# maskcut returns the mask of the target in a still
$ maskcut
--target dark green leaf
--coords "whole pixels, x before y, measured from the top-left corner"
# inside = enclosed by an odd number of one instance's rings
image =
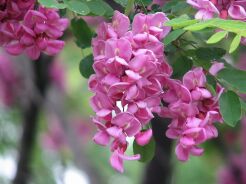
[[[38,0],[39,3],[46,7],[51,8],[62,9],[66,8],[66,5],[64,3],[60,3],[56,0]]]
[[[199,60],[200,59],[205,60],[209,62],[209,61],[214,60],[216,60],[222,58],[226,53],[226,51],[225,50],[220,48],[212,47],[204,48],[206,47],[201,47],[196,50],[196,54]]]
[[[72,31],[76,39],[76,42],[79,47],[83,48],[91,46],[91,40],[93,36],[93,34],[91,30],[88,26],[86,22],[82,19],[78,19],[74,18],[76,19],[72,19],[71,24]]]
[[[242,93],[246,93],[246,71],[236,69],[232,68],[225,68],[218,72],[217,77],[222,83],[224,82],[228,85],[229,85],[228,87],[233,90],[236,90]]]
[[[136,141],[134,141],[133,146],[133,150],[134,154],[139,154],[141,155],[141,159],[138,161],[142,162],[146,162],[151,161],[154,156],[155,152],[155,142],[153,138],[152,138],[148,144],[144,146],[141,146],[136,143]]]
[[[93,57],[94,56],[90,55],[81,60],[79,68],[80,70],[81,75],[86,78],[89,78],[94,72],[92,65],[93,65]]]
[[[222,117],[226,124],[227,124],[230,126],[234,127],[238,121],[241,117],[241,106],[240,101],[238,96],[235,92],[231,91],[226,91],[228,92],[223,93],[220,98],[219,101],[220,110]]]
[[[173,69],[173,73],[172,77],[175,78],[181,78],[185,73],[191,69],[193,64],[192,62],[193,61],[188,58],[183,56],[181,57],[179,57],[172,65]]]
[[[182,29],[178,29],[176,30],[175,30],[168,34],[164,39],[164,45],[167,45],[174,41],[186,31]]]

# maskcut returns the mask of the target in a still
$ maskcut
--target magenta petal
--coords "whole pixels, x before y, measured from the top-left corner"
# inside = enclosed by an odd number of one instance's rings
[[[111,127],[106,129],[106,130],[109,135],[115,138],[118,138],[122,133],[122,129],[115,126]]]
[[[26,49],[26,52],[29,57],[34,60],[37,60],[39,58],[40,54],[40,49],[35,45],[33,46],[32,46]]]
[[[188,150],[187,150],[180,144],[179,143],[176,147],[175,152],[177,156],[177,158],[181,161],[187,161],[189,157],[189,153]]]
[[[152,135],[152,129],[148,129],[148,130],[141,132],[139,132],[139,133],[135,135],[135,139],[138,144],[142,146],[146,145],[147,144],[148,144],[151,139]]]
[[[204,150],[202,148],[194,147],[190,150],[190,153],[195,156],[201,156],[203,154]]]
[[[110,139],[110,137],[107,133],[103,131],[100,131],[97,133],[96,134],[93,138],[93,139],[95,143],[100,145],[105,146],[109,143]]]
[[[139,160],[141,158],[140,154],[132,155],[133,156],[128,156],[123,154],[119,154],[119,157],[124,160],[129,160],[130,161],[135,160]]]
[[[47,49],[46,47],[45,52],[49,55],[54,55],[60,52],[63,48],[65,44],[64,41],[58,40],[48,40],[47,43]]]
[[[20,43],[18,42],[10,44],[9,44],[6,46],[5,47],[6,51],[11,54],[14,55],[18,55],[22,53],[24,49]]]
[[[124,172],[123,163],[123,159],[118,156],[118,151],[114,151],[110,158],[110,163],[113,168],[119,172],[122,173]]]

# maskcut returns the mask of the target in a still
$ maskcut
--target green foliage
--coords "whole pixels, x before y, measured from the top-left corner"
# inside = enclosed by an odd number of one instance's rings
[[[235,92],[231,91],[227,91],[222,94],[219,100],[220,111],[224,121],[226,121],[224,122],[230,126],[234,127],[239,120],[240,120],[241,116],[241,106],[240,101],[238,96]]]
[[[113,13],[113,9],[106,3],[102,0],[90,0],[92,1],[84,0],[64,0],[60,1],[54,0],[39,0],[39,4],[40,3],[45,6],[51,8],[63,9],[66,8],[77,14],[82,15],[90,15],[107,16],[111,16]]]
[[[175,29],[182,28],[187,31],[200,31],[207,28],[211,28],[224,30],[224,32],[222,33],[217,33],[212,36],[207,42],[208,43],[216,43],[225,37],[227,32],[235,33],[237,35],[236,36],[232,42],[229,52],[231,53],[237,49],[239,45],[241,37],[246,37],[246,22],[233,20],[227,20],[216,18],[204,21],[190,20],[188,17],[184,16],[183,17],[179,17],[171,20],[164,24],[170,26],[171,26]]]
[[[231,53],[235,51],[238,47],[240,44],[241,39],[241,35],[236,35],[233,40],[230,46],[229,53]]]
[[[92,65],[93,65],[93,57],[94,56],[90,55],[81,60],[79,68],[81,75],[86,78],[89,78],[94,72]]]
[[[60,3],[56,0],[38,0],[38,2],[46,7],[51,8],[63,9],[67,7],[67,5],[63,3]]]
[[[91,46],[91,42],[93,35],[93,33],[87,24],[83,19],[79,19],[75,18],[71,20],[71,26],[72,32],[76,39],[76,41],[75,41],[78,46],[82,48],[90,47]]]
[[[227,52],[223,49],[215,47],[201,47],[197,49],[188,50],[186,53],[191,59],[192,57],[193,62],[195,66],[200,66],[207,70],[211,67],[212,63],[211,62],[215,60],[221,59],[226,53]]]
[[[181,29],[176,29],[178,30],[175,30],[168,34],[164,39],[164,45],[167,45],[174,41],[178,38],[183,34],[185,33],[185,30]]]
[[[192,25],[198,22],[199,21],[195,19],[191,20],[187,15],[183,15],[183,16],[173,19],[165,23],[166,26],[170,26],[174,28],[172,29],[177,29],[182,28],[187,26]]]
[[[147,162],[151,161],[154,156],[155,152],[155,142],[153,138],[152,136],[152,138],[148,144],[144,146],[141,146],[136,143],[136,141],[134,141],[133,146],[133,150],[134,154],[139,154],[141,155],[141,159],[138,161],[143,162]]]
[[[226,68],[218,72],[217,77],[221,83],[225,85],[228,88],[232,90],[237,91],[242,93],[246,93],[246,71],[240,70],[233,68]]]
[[[193,65],[192,60],[184,56],[182,56],[180,57],[172,63],[173,70],[173,74],[172,77],[175,78],[180,78],[187,72],[191,69]]]
[[[227,31],[221,31],[217,32],[210,37],[207,41],[208,44],[212,44],[216,43],[220,41],[224,38],[225,38],[228,33]]]

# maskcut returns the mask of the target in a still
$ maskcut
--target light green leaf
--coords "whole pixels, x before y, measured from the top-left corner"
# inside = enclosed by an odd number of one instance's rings
[[[227,31],[220,31],[216,33],[210,37],[207,41],[208,44],[211,44],[216,43],[222,40],[228,33]]]
[[[240,120],[242,112],[241,111],[241,104],[238,96],[235,92],[231,91],[227,91],[222,94],[219,100],[220,111],[223,119],[227,125],[234,127],[238,121],[239,120]]]
[[[241,39],[241,35],[236,35],[233,40],[230,46],[229,53],[233,53],[238,47],[240,44]]]
[[[141,155],[141,159],[138,161],[143,162],[147,162],[152,160],[154,156],[155,152],[155,142],[153,138],[152,136],[152,138],[148,144],[144,146],[142,146],[138,145],[136,141],[134,140],[133,146],[133,150],[134,154],[139,154]]]
[[[164,45],[167,45],[174,41],[180,36],[184,33],[185,33],[185,30],[181,29],[176,29],[178,30],[175,30],[168,34],[164,39]]]
[[[195,20],[191,20],[187,17],[178,17],[180,18],[176,18],[164,23],[165,26],[171,26],[175,29],[182,28],[186,26],[194,24],[198,22],[198,20],[194,19]]]

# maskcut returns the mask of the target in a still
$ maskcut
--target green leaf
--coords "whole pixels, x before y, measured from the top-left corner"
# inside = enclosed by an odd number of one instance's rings
[[[235,92],[231,91],[226,91],[228,92],[223,93],[220,98],[219,101],[220,110],[223,120],[224,118],[225,123],[229,125],[230,126],[234,127],[238,121],[241,117],[241,106],[240,101],[238,96]]]
[[[230,89],[235,90],[242,93],[246,93],[246,71],[236,69],[232,68],[225,68],[218,72],[217,76],[216,76],[219,80],[219,81],[223,83],[224,81],[227,84]]]
[[[147,145],[143,146],[138,145],[136,141],[134,140],[133,146],[133,150],[134,154],[139,154],[141,155],[141,159],[138,161],[143,162],[147,162],[152,160],[154,156],[155,152],[155,142],[153,138],[153,136],[150,141]]]
[[[64,3],[60,3],[56,0],[38,0],[39,3],[48,8],[50,8],[63,9],[67,7]]]
[[[198,31],[206,28],[210,26],[212,21],[214,20],[212,19],[207,21],[201,22],[199,22],[195,24],[191,25],[188,26],[184,28],[184,30],[193,31]]]
[[[164,45],[167,45],[174,41],[180,36],[184,33],[185,33],[185,30],[181,29],[176,29],[178,30],[175,30],[168,34],[164,39]]]
[[[125,7],[127,5],[127,1],[129,0],[113,0],[122,6]]]
[[[230,46],[229,53],[233,53],[238,47],[240,44],[241,39],[241,35],[236,35],[233,40]]]
[[[176,5],[177,5],[178,1],[172,0],[172,1],[165,3],[165,4],[162,9],[163,12],[166,12],[170,10]]]
[[[216,43],[222,40],[228,33],[227,31],[220,31],[216,33],[210,37],[207,41],[208,44],[211,44]]]
[[[130,13],[134,5],[135,0],[128,0],[127,3],[125,10],[125,15],[127,15],[127,17]]]
[[[222,58],[226,53],[227,52],[223,49],[215,47],[201,47],[196,50],[196,54],[199,59],[210,61],[212,60],[216,60]]]
[[[93,57],[94,56],[90,55],[81,60],[79,67],[80,72],[83,77],[88,78],[94,73],[95,73],[92,66],[93,64]]]
[[[199,21],[195,19],[194,20],[190,20],[188,17],[184,16],[183,17],[179,17],[166,22],[165,23],[164,25],[167,26],[171,26],[175,29],[182,28],[189,25],[195,24],[195,23]]]
[[[83,48],[91,46],[91,42],[93,35],[92,31],[91,30],[88,26],[86,22],[82,19],[78,19],[74,18],[73,20],[72,18],[71,25],[72,31],[76,39],[76,42],[79,47]]]
[[[173,70],[173,72],[172,77],[175,78],[181,78],[185,73],[191,69],[193,64],[191,59],[188,58],[183,56],[181,57],[180,57],[172,64]]]
[[[76,13],[82,15],[86,15],[90,13],[90,10],[86,3],[83,2],[79,0],[64,0],[64,2],[67,6],[67,8]]]

